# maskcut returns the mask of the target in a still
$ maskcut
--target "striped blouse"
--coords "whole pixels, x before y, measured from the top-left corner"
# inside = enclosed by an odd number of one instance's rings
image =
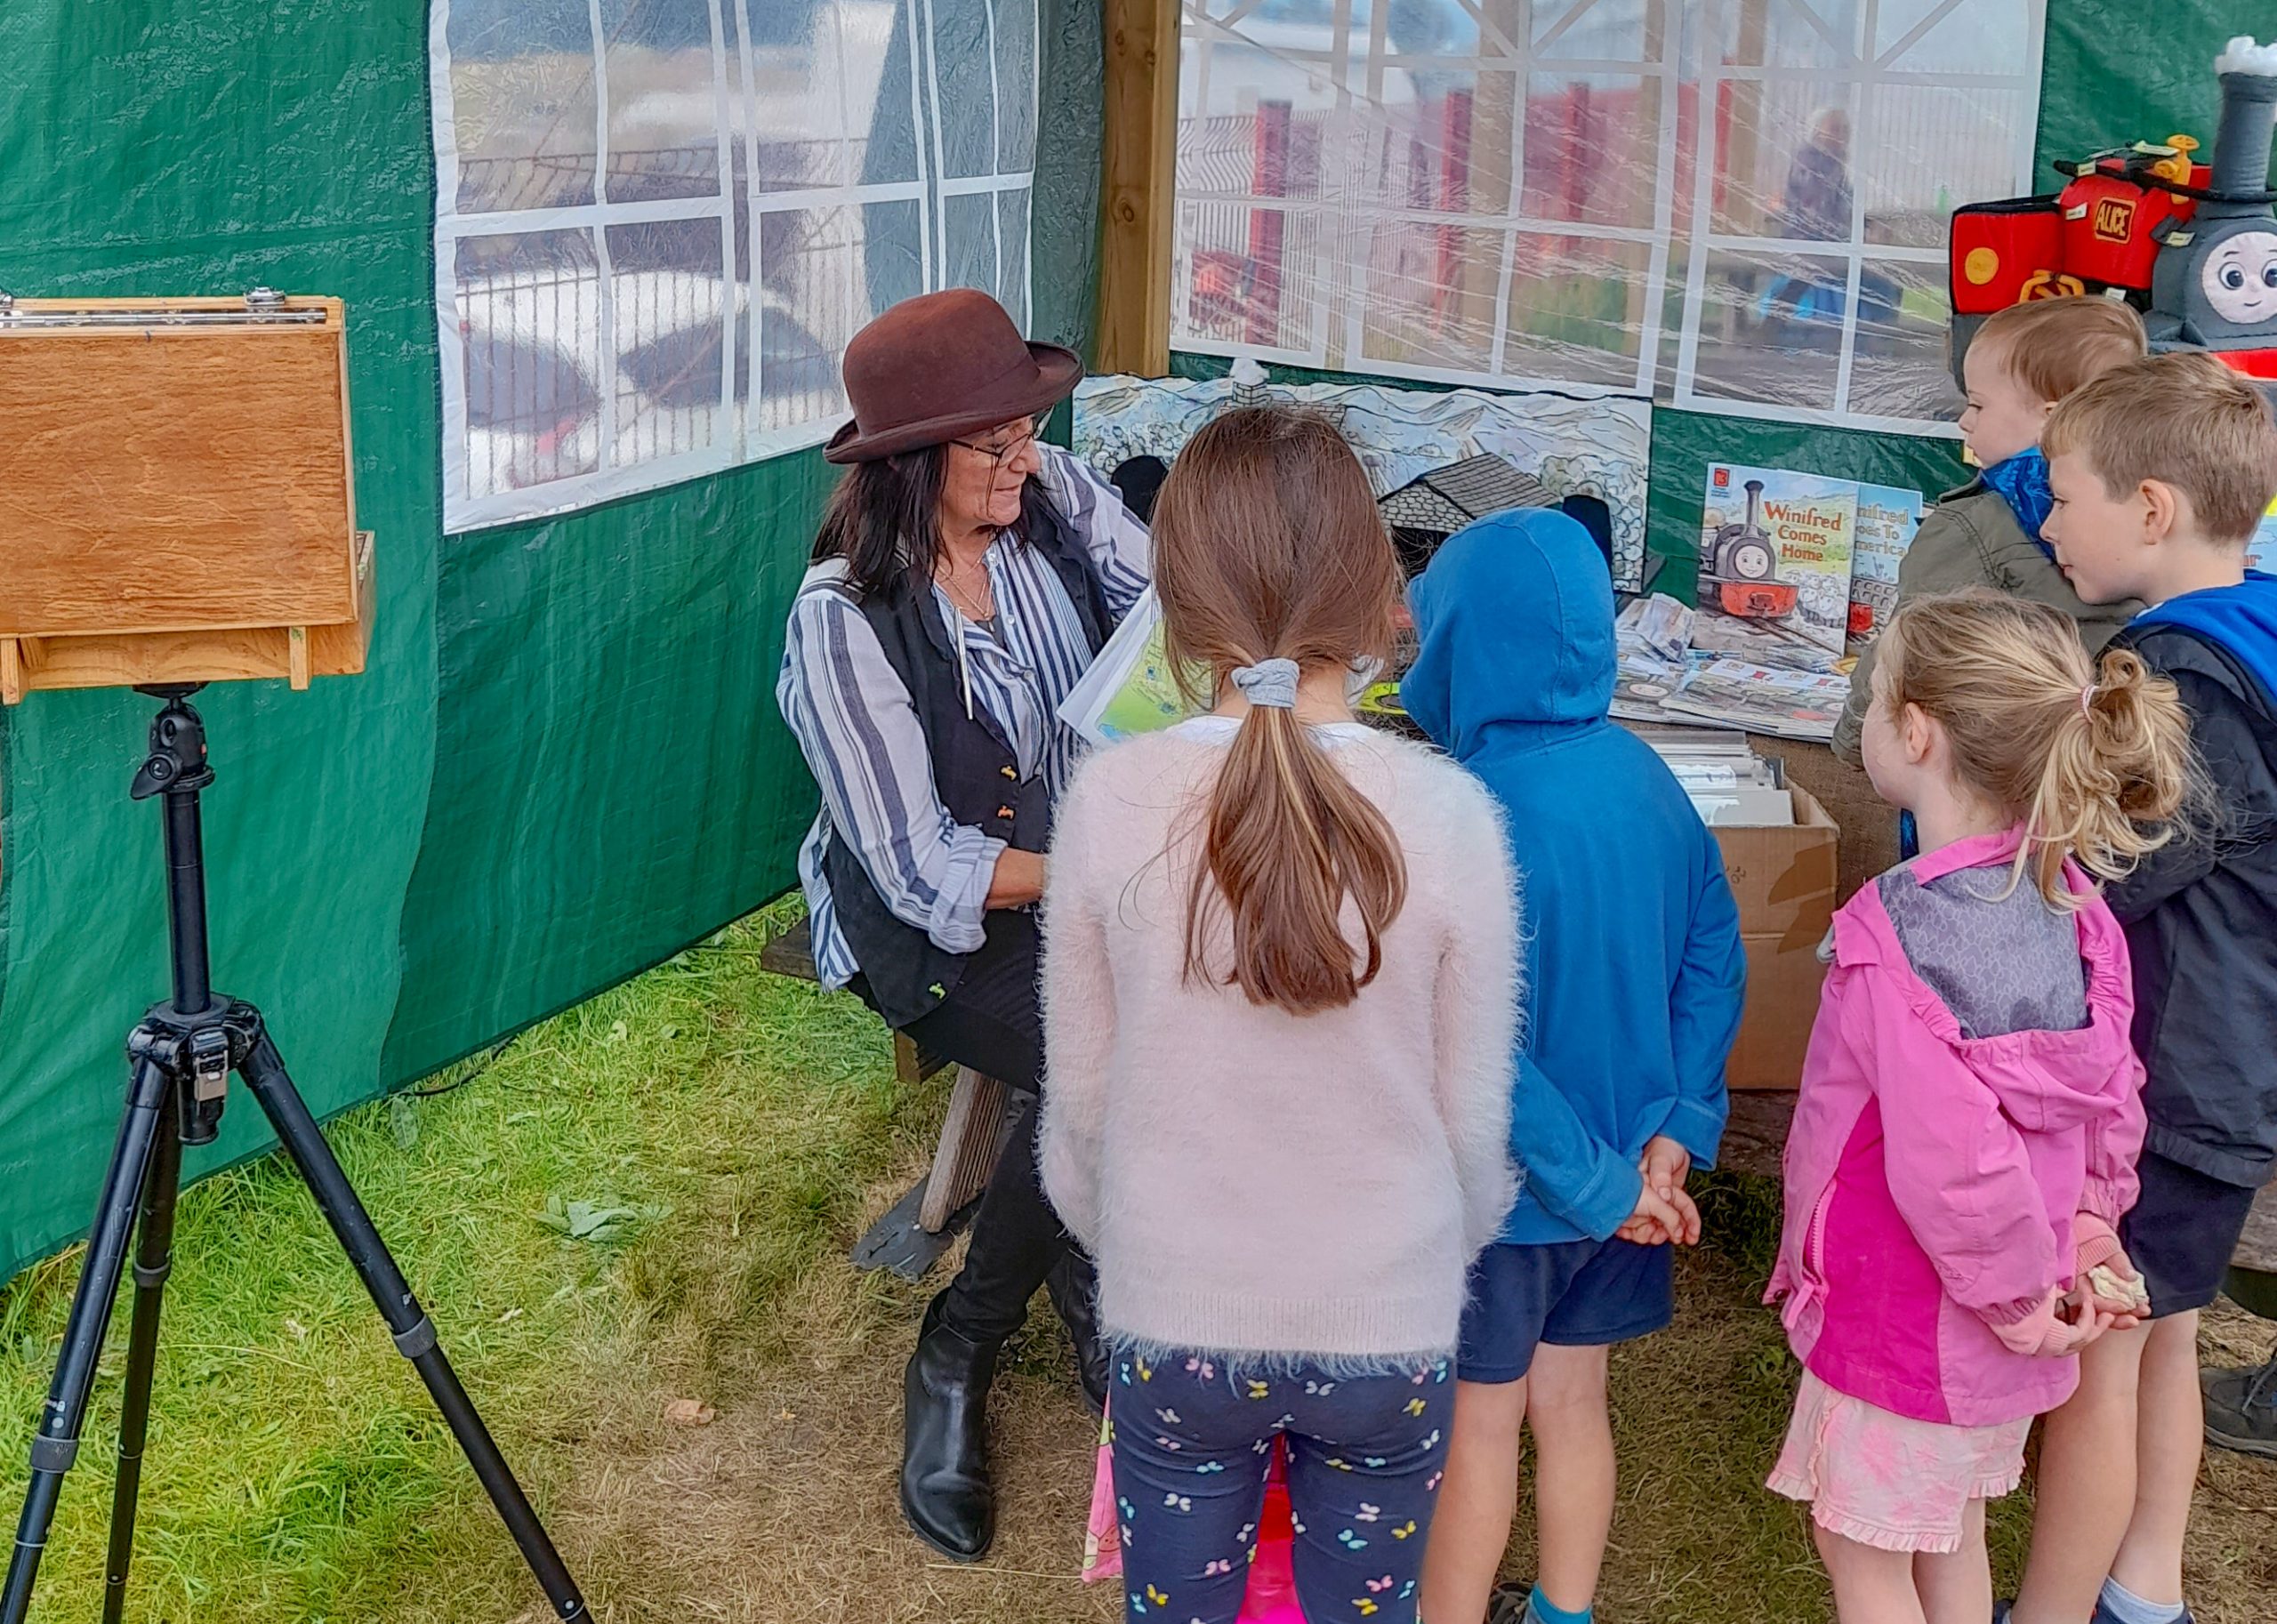
[[[799,871],[811,916],[814,965],[824,986],[842,987],[859,969],[836,921],[822,858],[833,832],[841,832],[891,912],[952,953],[972,953],[983,945],[986,897],[1003,841],[951,818],[936,792],[929,747],[913,701],[859,608],[842,590],[844,560],[831,559],[809,569],[791,611],[777,702],[821,790],[822,807],[799,855]],[[942,621],[961,641],[975,703],[1003,728],[1025,780],[1041,774],[1056,800],[1083,747],[1057,712],[1090,660],[1082,623],[1060,579],[1041,556],[1002,535],[984,555],[998,613],[994,635],[964,617],[936,584]],[[1111,615],[1119,620],[1144,591],[1152,567],[1148,534],[1112,487],[1066,449],[1041,445],[1042,488],[1091,556]]]

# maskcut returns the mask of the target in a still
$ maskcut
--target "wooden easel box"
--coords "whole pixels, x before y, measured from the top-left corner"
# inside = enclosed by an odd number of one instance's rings
[[[315,676],[362,671],[368,649],[374,584],[372,536],[355,528],[343,303],[334,298],[290,298],[275,309],[304,315],[289,322],[251,310],[244,299],[18,300],[0,319],[0,699],[12,704],[34,689],[282,678],[302,688]]]

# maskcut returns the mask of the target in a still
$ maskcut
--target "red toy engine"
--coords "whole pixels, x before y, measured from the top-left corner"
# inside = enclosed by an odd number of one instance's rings
[[[1967,205],[1952,214],[1950,244],[1953,375],[1960,382],[1962,354],[1983,320],[2010,304],[2038,299],[2084,295],[2121,298],[2141,311],[2152,350],[2193,349],[2211,352],[2277,393],[2277,197],[2269,172],[2272,138],[2277,132],[2277,44],[2233,37],[2213,64],[2222,92],[2219,127],[2209,164],[2195,162],[2196,141],[2184,135],[2099,153],[2081,163],[2055,165],[2069,180],[2059,194]]]
[[[2211,179],[2210,167],[2192,161],[2197,141],[2178,134],[2161,146],[2144,143],[2097,154],[2083,163],[2056,165],[2072,177],[2058,194],[1967,205],[1953,212],[1951,237],[1951,290],[1955,317],[1981,318],[2009,305],[2035,299],[2116,291],[2143,309],[2150,304],[2158,227],[2188,221],[2197,206],[2195,199],[2164,189],[2162,181],[2203,189]]]

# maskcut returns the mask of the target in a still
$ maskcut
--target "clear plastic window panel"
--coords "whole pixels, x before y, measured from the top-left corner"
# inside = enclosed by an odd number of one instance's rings
[[[1945,374],[1944,229],[1952,206],[2029,189],[2044,0],[1187,0],[1184,17],[1172,322],[1178,347],[1397,376],[1637,394],[1706,409],[1891,428],[1938,428],[1958,407]]]
[[[453,530],[556,512],[823,440],[845,419],[840,366],[847,341],[876,312],[928,289],[963,283],[992,290],[1025,327],[1029,317],[1029,203],[1035,149],[1036,0],[434,0],[438,301],[443,314],[447,524]]]

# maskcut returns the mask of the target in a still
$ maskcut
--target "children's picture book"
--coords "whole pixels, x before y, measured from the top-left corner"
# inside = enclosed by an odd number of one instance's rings
[[[1679,688],[1663,703],[1670,720],[1694,718],[1722,727],[1792,738],[1822,741],[1830,740],[1848,695],[1848,679],[1843,675],[1773,668],[1729,658],[1713,660],[1689,671]]]
[[[1702,652],[1769,665],[1825,671],[1844,656],[1850,609],[1853,551],[1859,509],[1859,487],[1852,482],[1782,470],[1766,470],[1718,462],[1709,467],[1704,502],[1693,647]]]
[[[2267,573],[2277,567],[2277,502],[2273,502],[2248,543],[2247,567]]]
[[[1147,589],[1061,704],[1059,717],[1071,728],[1095,744],[1104,745],[1129,736],[1168,728],[1207,708],[1182,690],[1165,650],[1160,603],[1153,588]],[[1194,684],[1193,693],[1207,694],[1207,679]]]
[[[1857,487],[1856,517],[1847,651],[1853,655],[1862,653],[1895,609],[1898,568],[1919,526],[1925,508],[1924,497],[1917,491],[1861,483]]]
[[[1609,715],[1618,720],[1651,723],[1686,722],[1691,719],[1670,715],[1666,706],[1683,683],[1687,669],[1682,663],[1660,661],[1648,655],[1623,654],[1619,660],[1614,689],[1609,707]]]

